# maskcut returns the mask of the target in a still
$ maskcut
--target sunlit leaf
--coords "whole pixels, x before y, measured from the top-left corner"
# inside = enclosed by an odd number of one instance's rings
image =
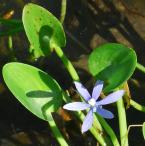
[[[90,71],[95,78],[98,79],[105,81],[106,85],[104,89],[104,92],[108,92],[119,86],[124,82],[128,80],[129,78],[133,73],[135,69],[137,60],[135,51],[133,49],[125,47],[124,45],[113,43],[109,43],[104,45],[103,45],[95,49],[94,50],[91,54],[89,58],[89,63],[88,61],[89,69]]]
[[[31,45],[31,50],[29,51],[33,52],[35,57],[37,58],[41,56],[49,55],[53,50],[54,45],[55,46],[64,47],[66,42],[65,37],[65,36],[62,25],[61,24],[58,19],[47,10],[35,4],[30,3],[25,6],[23,10],[23,15],[22,17],[24,28],[26,32],[26,34],[29,40]]]
[[[62,93],[61,89],[56,81],[50,76],[46,73],[37,68],[36,68],[32,66],[20,63],[7,63],[3,68],[3,74],[4,80],[6,84],[15,97],[30,111],[37,116],[42,119],[46,120],[46,113],[50,113],[56,111],[61,106],[62,100]]]

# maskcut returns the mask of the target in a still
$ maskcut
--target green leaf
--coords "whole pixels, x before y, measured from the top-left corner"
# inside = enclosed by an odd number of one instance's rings
[[[137,61],[136,54],[134,50],[130,48],[128,48],[123,45],[115,43],[108,43],[97,48],[93,51],[89,57],[88,63],[89,69],[92,75],[97,79],[99,79],[105,81],[106,85],[104,89],[104,92],[108,92],[116,88],[129,79],[129,78],[133,73],[135,69]]]
[[[145,123],[144,121],[142,128],[143,135],[144,141],[145,139]]]
[[[26,34],[29,40],[31,45],[31,50],[29,51],[33,52],[35,57],[37,58],[41,56],[49,55],[53,50],[54,46],[64,47],[66,43],[66,41],[64,31],[62,26],[58,19],[48,11],[45,9],[37,5],[30,3],[25,6],[23,10],[23,15],[22,17],[24,28],[26,32]]]
[[[55,112],[61,105],[62,101],[62,91],[60,87],[56,81],[50,76],[46,73],[37,68],[36,68],[32,66],[20,63],[12,62],[14,63],[9,63],[4,66],[3,69],[3,75],[5,83],[13,94],[27,109],[40,118],[45,120],[47,119],[46,114],[48,117],[51,112]]]

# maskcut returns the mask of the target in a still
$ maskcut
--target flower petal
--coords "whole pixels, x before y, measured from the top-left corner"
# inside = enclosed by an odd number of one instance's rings
[[[90,105],[83,102],[72,102],[74,103],[69,103],[64,105],[63,108],[68,110],[75,111],[84,110],[90,107]]]
[[[76,87],[77,90],[82,97],[87,101],[91,98],[91,97],[87,89],[79,82],[77,82],[75,81],[74,83]]]
[[[93,97],[96,101],[97,100],[101,93],[103,87],[103,83],[105,82],[98,80],[95,85],[93,89],[92,95],[92,99]]]
[[[82,131],[81,129],[82,133],[83,133],[87,131],[92,127],[93,121],[93,111],[91,108],[90,110],[85,118],[83,123],[82,126]]]
[[[114,117],[113,113],[105,109],[101,108],[97,108],[96,112],[100,115],[105,118],[110,119],[114,118]]]
[[[118,100],[124,95],[125,91],[123,90],[119,90],[115,92],[111,94],[110,94],[107,96],[105,96],[107,97],[97,102],[97,105],[104,105],[112,103],[117,101]]]

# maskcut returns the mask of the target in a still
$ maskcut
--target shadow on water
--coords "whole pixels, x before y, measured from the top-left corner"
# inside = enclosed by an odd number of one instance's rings
[[[71,1],[70,8],[72,4],[74,6],[78,8],[74,8],[75,13],[74,15],[76,16],[80,23],[80,28],[77,28],[77,32],[74,33],[81,43],[82,41],[91,53],[92,50],[89,47],[89,41],[95,33],[102,37],[105,41],[110,42],[116,42],[118,41],[116,36],[112,33],[111,29],[114,28],[122,35],[124,39],[128,41],[133,47],[136,51],[138,56],[138,61],[145,65],[144,62],[145,50],[144,52],[145,46],[145,41],[143,37],[136,30],[133,26],[133,25],[129,20],[127,16],[126,17],[124,13],[122,13],[117,9],[112,1],[104,0],[102,0],[103,4],[110,10],[105,11],[98,6],[93,0],[89,0],[87,1],[83,1],[79,2],[81,6],[82,7],[76,6],[78,2],[74,1]],[[131,108],[127,110],[128,122],[130,124],[139,122],[139,124],[143,122],[145,120],[144,115],[144,113],[141,113]],[[145,144],[142,137],[142,131],[137,129],[134,133],[135,134],[129,133],[131,134],[130,139],[131,145],[133,146],[137,144],[142,146]],[[142,96],[141,92],[145,93],[143,89],[135,89],[131,85],[131,91],[133,91],[132,95],[135,96]],[[108,122],[118,131],[118,135],[119,137],[119,132],[117,126],[118,121],[117,120],[113,120],[113,122]],[[137,76],[141,79],[143,80],[145,79],[141,73],[135,72],[134,77]],[[137,99],[139,100],[141,104],[145,103],[144,99]],[[78,34],[78,32],[83,31],[85,28],[85,31],[83,35]],[[74,61],[78,60],[81,58],[77,58],[73,57]],[[89,54],[85,52],[81,53],[80,54],[80,55],[85,54]],[[134,93],[133,89],[137,91]],[[136,139],[137,136],[138,141],[133,139]],[[145,18],[141,19],[145,21]],[[66,25],[67,29],[70,29],[67,27]],[[100,43],[104,43],[103,41]],[[137,117],[134,115],[138,115]],[[81,64],[80,67],[82,67]],[[125,42],[120,42],[123,43]]]
[[[88,40],[96,33],[104,39],[109,42],[117,42],[117,40],[113,33],[111,31],[112,28],[116,28],[117,29],[119,33],[121,33],[126,40],[132,44],[138,55],[141,56],[145,56],[144,50],[145,46],[145,41],[140,35],[134,28],[125,15],[118,10],[112,2],[113,1],[103,0],[102,2],[109,10],[107,12],[100,8],[99,7],[93,0],[89,0],[91,1],[84,1],[80,4],[82,5],[78,11],[76,16],[80,22],[80,23],[84,23],[83,24],[80,29],[80,31],[86,28],[86,29],[83,35],[85,36],[83,37],[82,35],[82,41],[80,37],[77,32],[76,34],[79,40],[85,43],[87,42],[86,47],[87,45],[89,50],[89,44]],[[143,57],[139,57],[139,61],[143,62]],[[74,2],[70,2],[74,5],[76,5],[76,4],[75,0]]]

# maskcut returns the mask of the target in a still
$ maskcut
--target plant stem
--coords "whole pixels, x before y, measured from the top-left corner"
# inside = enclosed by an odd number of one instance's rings
[[[124,105],[122,97],[121,99],[117,101],[118,114],[119,120],[119,126],[120,132],[121,146],[128,146],[128,136],[126,135],[127,133],[127,127],[126,114]]]
[[[99,121],[98,120],[98,119],[95,115],[94,117],[94,122],[93,127],[99,131],[101,132],[99,133],[103,133],[103,129]],[[67,103],[73,102],[72,101],[69,96],[69,94],[67,91],[67,95],[64,91],[63,94],[64,95],[63,98],[64,96],[63,100]],[[82,111],[81,113],[80,111],[80,114],[84,115]],[[83,102],[83,99],[82,100]],[[84,116],[84,117],[85,117],[86,116]]]
[[[8,48],[10,53],[11,61],[17,61],[17,57],[16,59],[15,54],[13,48],[13,43],[12,36],[8,36]]]
[[[130,103],[130,105],[136,109],[142,112],[145,112],[145,106],[143,106],[139,104],[133,100],[131,98]]]
[[[13,35],[24,30],[24,28],[22,27],[18,27],[7,31],[1,32],[0,35],[1,36]]]
[[[94,123],[92,128],[90,129],[89,129],[92,134],[102,146],[106,146],[106,143],[103,136],[101,135],[102,131],[102,127],[100,128],[101,125],[100,124],[98,120],[96,119],[98,118],[94,119]],[[78,119],[79,119],[82,123],[85,118],[85,116],[83,112],[79,111],[80,112],[75,112],[76,115]],[[64,92],[63,93],[64,97],[63,95],[63,100],[67,103],[71,102],[71,100],[69,96]],[[95,127],[98,127],[96,128],[94,128],[94,127],[95,124]]]
[[[69,146],[66,141],[64,137],[62,135],[54,120],[51,114],[52,113],[49,113],[48,122],[53,133],[55,137],[60,145],[61,146]]]
[[[98,115],[97,116],[99,121],[105,130],[106,132],[109,136],[114,146],[120,146],[120,145],[116,136],[113,130],[110,126],[106,121],[105,119]]]
[[[93,123],[94,128],[99,130],[100,132],[100,134],[103,130],[103,129],[97,118],[98,117],[94,117],[94,125]],[[66,94],[64,91],[63,93],[64,97],[63,95],[63,100],[67,103],[73,102],[72,101],[69,96],[69,94]],[[84,113],[80,111],[79,114],[80,112],[80,116],[83,115],[85,117]],[[83,119],[83,118],[82,117],[82,119]]]
[[[134,125],[129,125],[127,134],[129,134],[130,129],[133,128],[139,127],[143,127],[143,124],[136,124]]]
[[[67,0],[61,0],[61,9],[60,22],[63,24],[65,18],[66,12],[66,10]]]
[[[136,68],[144,73],[145,73],[145,67],[142,65],[138,63],[137,62]]]
[[[11,19],[10,20],[8,19],[0,18],[0,23],[6,25],[14,25],[12,26],[17,25],[22,25],[22,21],[21,20]]]
[[[96,117],[94,117],[94,124],[93,124],[96,130],[97,129],[99,129],[97,130],[101,132],[99,133],[101,133],[103,129],[101,125]],[[72,101],[69,96],[69,95],[64,92],[63,93],[63,100],[67,103],[72,102]],[[85,117],[84,113],[80,111],[79,114],[81,118],[82,116],[81,120],[82,119]]]
[[[60,47],[56,46],[54,46],[54,49],[59,58],[61,59],[64,65],[68,71],[74,81],[80,81],[79,77],[76,71],[71,63],[68,59],[63,52]],[[103,137],[101,135],[100,137],[100,132],[99,134],[95,128],[94,130],[94,127],[90,129],[91,132],[94,136],[100,143],[101,144],[105,146],[106,144]],[[65,99],[66,103],[71,102],[71,99],[69,98],[70,97],[64,94],[64,101]],[[84,115],[81,111],[80,113],[82,114],[78,116],[79,120],[80,118],[83,123],[83,121],[85,116]],[[101,126],[97,119],[96,118],[94,119],[95,123],[95,124],[99,125],[95,127],[99,128],[98,127],[100,128]],[[101,129],[102,131],[102,128]]]
[[[128,137],[130,129],[132,128],[141,127],[144,125],[142,124],[138,125],[129,125],[127,130],[126,137]]]
[[[78,75],[76,71],[73,66],[69,60],[65,55],[61,49],[60,47],[56,46],[55,45],[54,49],[59,58],[61,59],[64,65],[68,71],[74,81],[79,81],[80,80]]]
[[[93,127],[88,130],[94,135],[94,136],[97,140],[102,146],[107,146],[106,142],[105,142],[104,138],[101,134],[101,132]],[[79,119],[83,122],[85,118],[85,115],[81,112],[77,112],[75,113]]]
[[[13,45],[12,36],[8,36],[8,47],[10,51],[13,51]]]

